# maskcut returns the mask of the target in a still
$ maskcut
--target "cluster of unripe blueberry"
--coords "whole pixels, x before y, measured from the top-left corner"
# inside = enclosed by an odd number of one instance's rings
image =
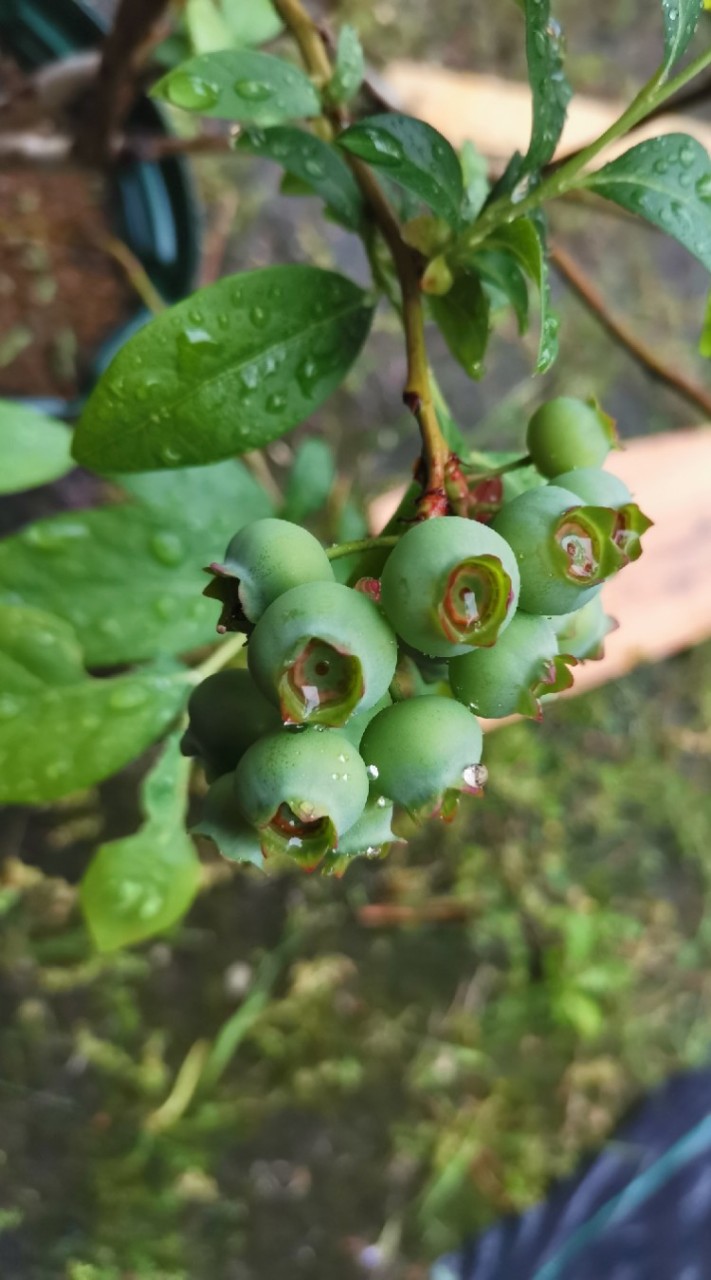
[[[462,794],[480,792],[485,778],[479,717],[539,713],[541,698],[572,684],[571,664],[598,654],[609,625],[598,597],[603,581],[640,554],[640,536],[649,525],[622,482],[600,468],[615,440],[613,424],[595,405],[562,397],[543,406],[530,420],[527,444],[536,479],[532,487],[505,499],[490,524],[448,514],[410,525],[387,555],[379,579],[361,579],[351,586],[336,581],[331,559],[317,540],[303,528],[278,519],[258,519],[236,533],[206,592],[222,602],[219,629],[247,632],[247,669],[226,669],[205,679],[192,694],[182,750],[201,759],[210,786],[198,830],[212,837],[226,856],[258,863],[274,853],[288,853],[304,866],[339,872],[354,855],[376,855],[415,824],[433,816],[452,817]]]

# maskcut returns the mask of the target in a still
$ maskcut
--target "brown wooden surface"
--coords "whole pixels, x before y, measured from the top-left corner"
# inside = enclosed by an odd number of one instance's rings
[[[457,146],[468,139],[499,168],[515,150],[526,152],[531,124],[531,98],[529,86],[490,75],[456,72],[432,65],[399,61],[389,66],[385,79],[389,95],[400,109],[423,118]],[[564,133],[557,154],[563,154],[585,145],[603,133],[624,109],[626,103],[603,100],[579,94],[572,100]],[[707,149],[711,149],[711,125],[691,117],[668,114],[635,131],[635,141],[669,132],[687,132],[696,137]],[[629,141],[622,141],[604,152],[605,162],[629,147]]]
[[[603,590],[606,611],[618,621],[618,629],[607,637],[604,659],[585,663],[576,669],[574,694],[622,676],[642,662],[658,661],[711,637],[711,426],[695,429],[637,439],[628,443],[625,449],[612,454],[606,467],[626,481],[639,505],[656,523],[644,536],[644,552],[639,561],[623,570]],[[370,511],[372,529],[381,528],[396,508],[404,489],[385,493],[372,504]]]

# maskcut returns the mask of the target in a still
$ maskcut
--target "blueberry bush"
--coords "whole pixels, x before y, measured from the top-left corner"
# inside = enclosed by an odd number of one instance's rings
[[[42,519],[0,543],[0,799],[40,806],[94,785],[151,750],[142,788],[143,822],[135,833],[100,846],[81,883],[82,906],[95,944],[107,951],[164,932],[189,908],[203,878],[195,835],[209,839],[224,857],[268,872],[289,862],[341,876],[357,856],[380,858],[428,820],[446,820],[487,782],[480,717],[539,716],[546,699],[572,684],[576,664],[599,656],[611,624],[600,604],[601,585],[640,556],[649,520],[604,464],[616,441],[615,425],[597,404],[570,393],[539,405],[515,454],[481,454],[473,427],[453,421],[428,359],[427,336],[434,326],[465,373],[480,379],[500,315],[512,310],[522,332],[537,298],[539,339],[533,374],[544,374],[556,360],[558,321],[549,297],[546,204],[575,192],[613,203],[670,234],[711,270],[711,162],[698,141],[678,133],[645,140],[597,160],[711,64],[711,49],[683,60],[701,17],[701,0],[661,0],[665,47],[660,65],[608,131],[582,151],[554,160],[571,93],[563,68],[563,35],[547,0],[520,0],[533,107],[530,145],[493,180],[471,144],[458,153],[431,125],[389,109],[369,85],[357,33],[346,25],[332,42],[297,0],[275,0],[273,17],[287,36],[278,55],[211,39],[167,70],[151,92],[181,112],[233,123],[234,148],[280,165],[286,193],[321,197],[325,216],[360,239],[372,273],[368,290],[341,273],[302,263],[271,265],[224,278],[159,314],[125,344],[93,390],[74,433],[26,406],[2,404],[3,489],[15,492],[59,477],[76,463],[111,482],[115,500],[99,508]],[[301,445],[283,498],[265,482],[259,453],[301,424],[338,388],[358,360],[380,304],[393,308],[403,331],[407,370],[402,395],[413,421],[413,481],[392,520],[370,536],[362,511],[332,502],[322,541],[306,526],[337,489],[327,456],[309,439]],[[201,815],[187,823],[190,795],[198,791]],[[268,24],[253,45],[276,34]]]

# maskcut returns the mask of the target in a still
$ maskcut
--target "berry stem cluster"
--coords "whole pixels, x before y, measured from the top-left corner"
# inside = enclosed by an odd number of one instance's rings
[[[400,287],[407,360],[407,375],[402,399],[417,421],[422,441],[422,456],[424,465],[422,515],[439,514],[442,507],[446,508],[445,480],[449,449],[440,429],[434,402],[427,357],[424,329],[424,315],[417,258],[402,237],[399,224],[384,193],[369,167],[355,156],[346,155],[348,161],[372,215],[390,251]],[[297,43],[308,71],[321,86],[327,83],[333,71],[323,36],[299,0],[275,0],[275,7]],[[328,111],[328,118],[336,133],[343,127],[343,112],[335,108]]]

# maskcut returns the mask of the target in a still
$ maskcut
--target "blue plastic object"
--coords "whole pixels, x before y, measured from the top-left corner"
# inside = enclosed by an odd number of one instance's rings
[[[116,235],[132,250],[165,300],[172,304],[188,294],[194,286],[200,250],[200,218],[196,196],[186,162],[181,157],[170,157],[158,162],[131,162],[115,167],[111,176],[112,189],[110,207],[114,211]],[[81,0],[0,0],[0,44],[25,67],[34,67],[77,51],[96,46],[106,27],[101,17]],[[127,337],[149,318],[146,308],[138,308],[134,316],[103,343],[92,364],[80,400],[73,402],[51,399],[33,400],[38,407],[63,417],[76,417],[85,394]],[[128,128],[155,135],[169,132],[159,105],[144,97],[138,101],[128,121]]]
[[[711,1280],[711,1069],[678,1076],[646,1100],[603,1151],[580,1174],[557,1187],[546,1201],[518,1218],[502,1222],[458,1253],[441,1260],[431,1272],[431,1280]]]

